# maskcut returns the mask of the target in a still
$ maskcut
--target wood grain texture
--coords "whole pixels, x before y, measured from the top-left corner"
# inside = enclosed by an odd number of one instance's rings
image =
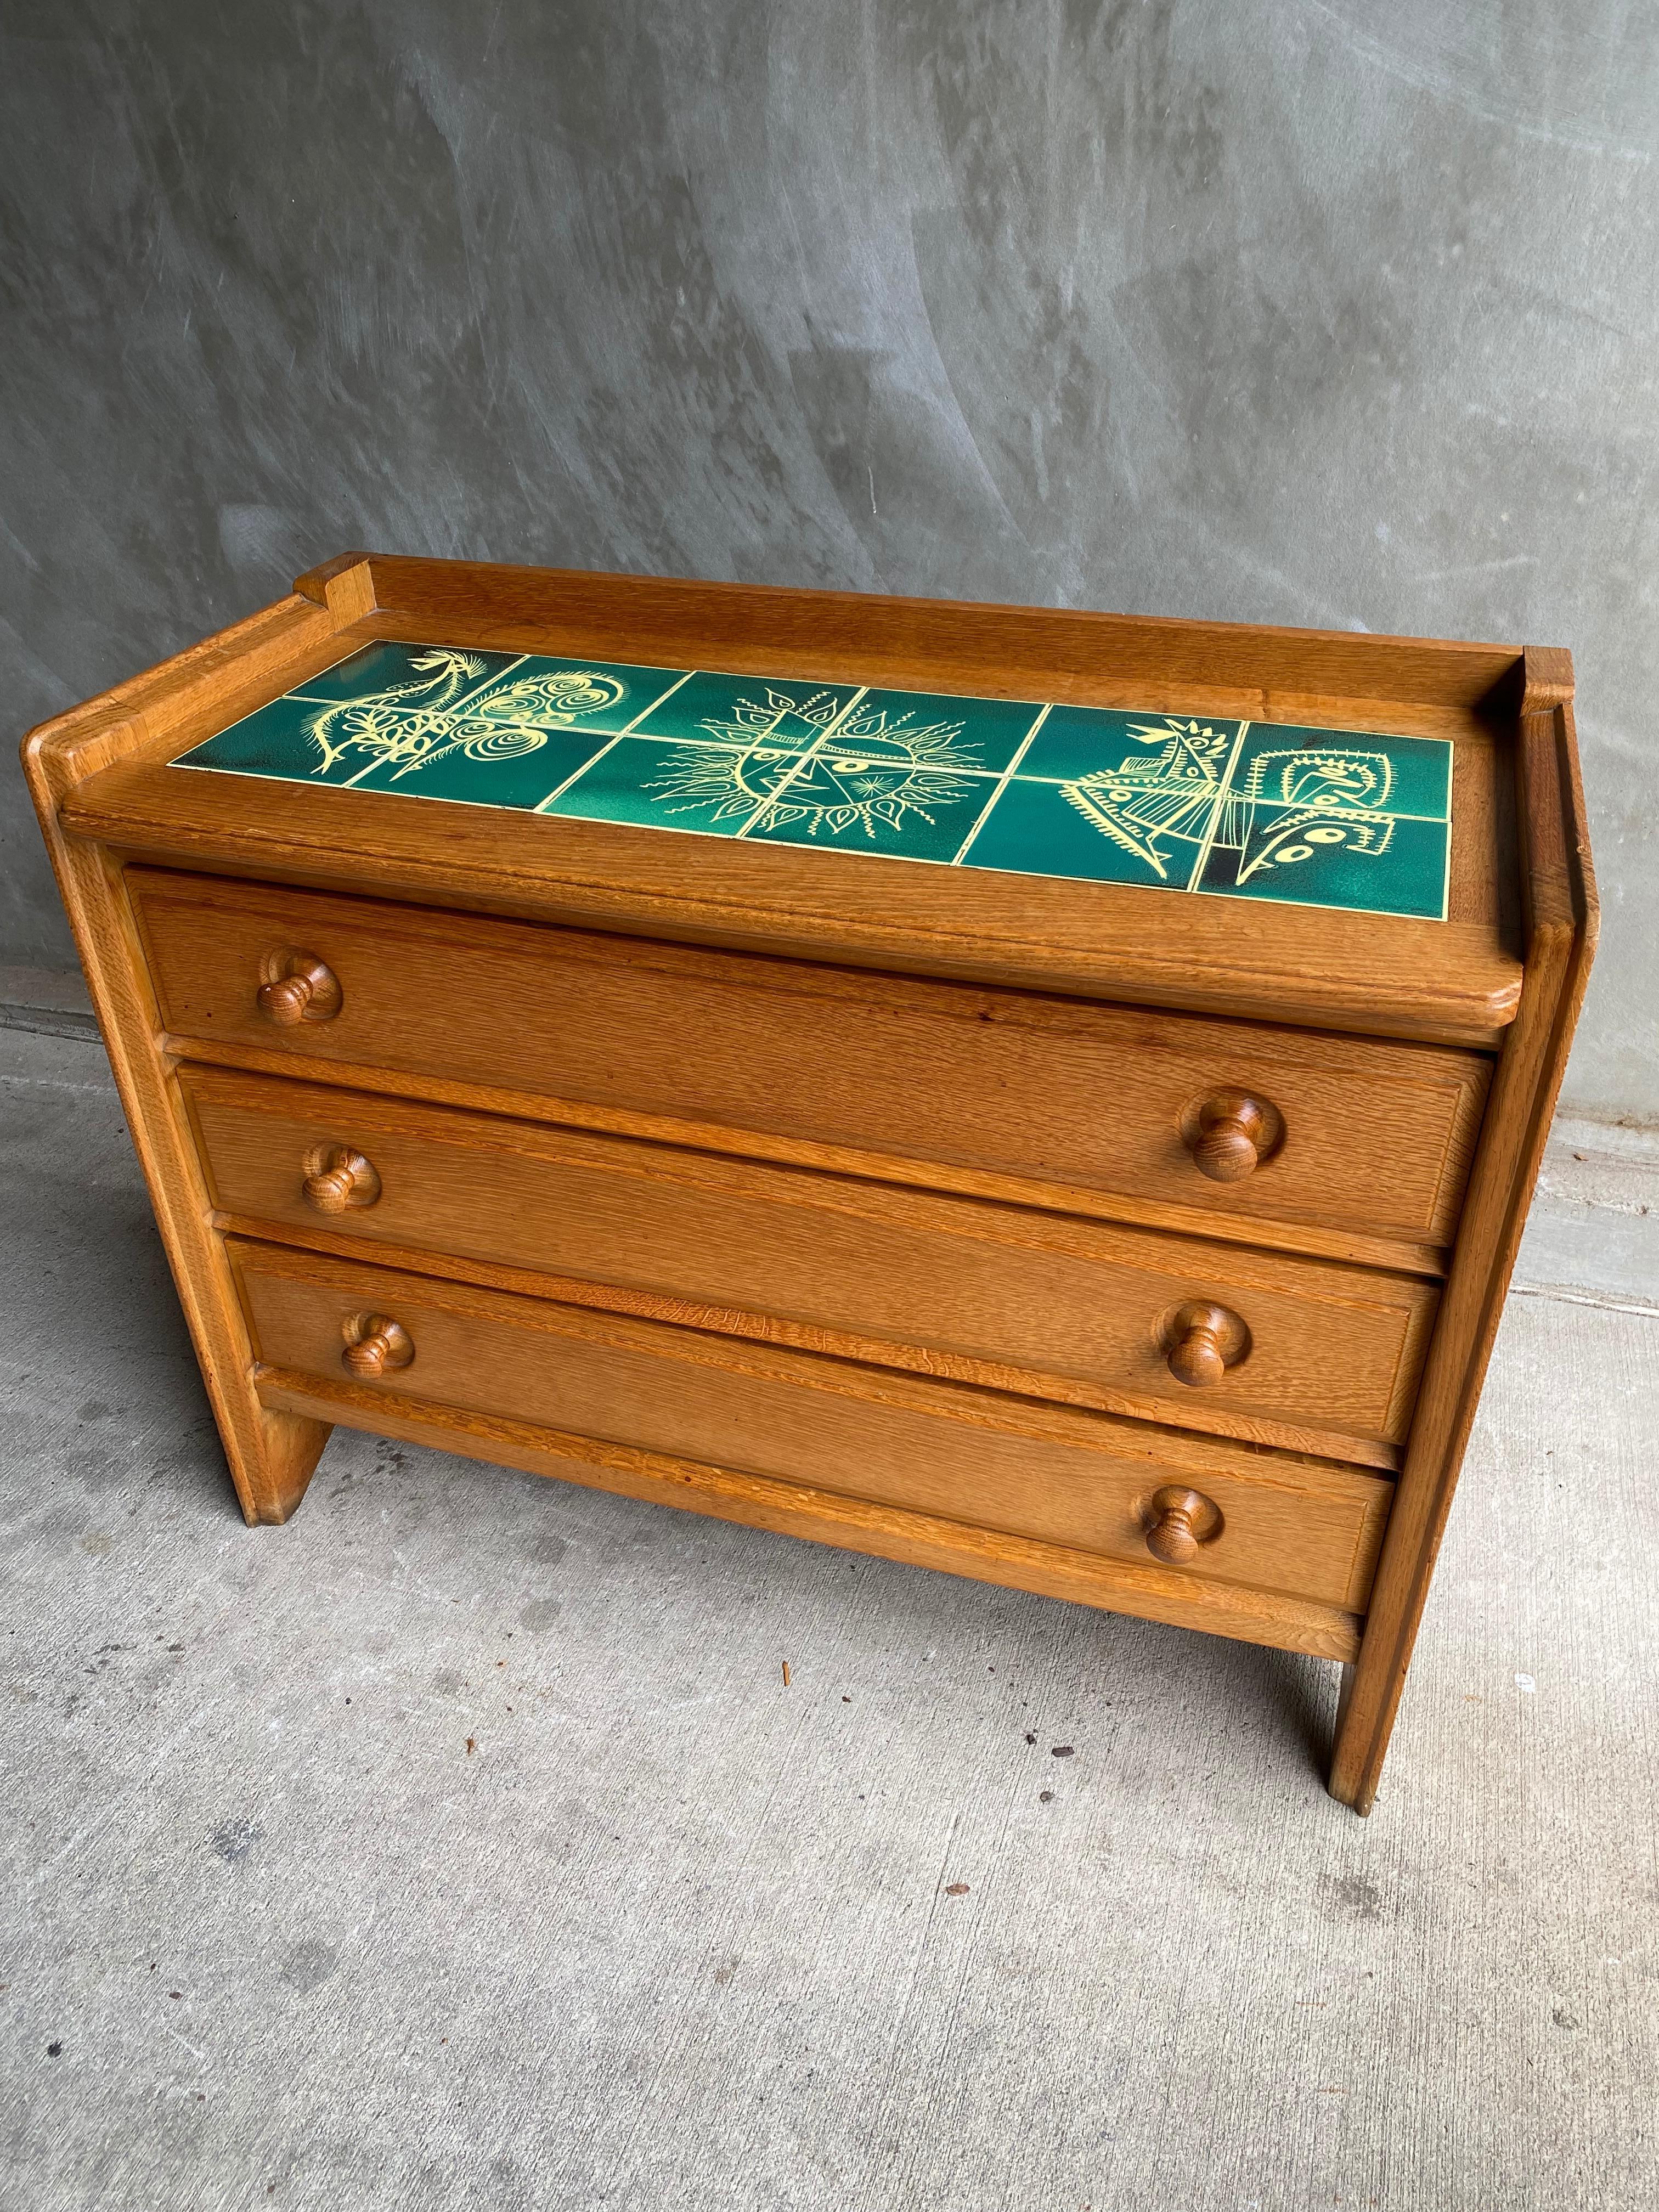
[[[1565,653],[524,571],[357,555],[311,573],[291,599],[33,734],[25,758],[246,1514],[276,1520],[291,1510],[335,1418],[878,1552],[1349,1661],[1330,1787],[1362,1812],[1371,1803],[1587,974],[1596,924]],[[1447,737],[1455,744],[1449,918],[1445,924],[911,866],[172,769],[179,751],[370,639],[386,636]],[[280,1127],[297,1147],[277,1191],[249,1133]],[[281,1093],[283,1075],[325,1085],[324,1104]],[[1176,1425],[1170,1357],[1191,1370]]]
[[[1391,1486],[1377,1475],[1062,1408],[706,1334],[466,1287],[234,1238],[229,1243],[264,1363],[328,1380],[339,1374],[365,1316],[387,1316],[408,1333],[414,1355],[396,1377],[402,1395],[761,1475],[1138,1563],[1146,1560],[1151,1493],[1178,1475],[1201,1485],[1226,1522],[1203,1554],[1204,1577],[1361,1611]]]
[[[814,1488],[805,1484],[685,1461],[507,1418],[427,1403],[388,1389],[266,1367],[257,1377],[260,1396],[272,1408],[789,1535],[992,1583],[1339,1662],[1351,1660],[1358,1645],[1358,1620],[1339,1608],[1195,1577],[1147,1558],[1143,1565]]]
[[[591,820],[468,806],[447,807],[436,836],[425,803],[375,791],[176,771],[158,761],[113,768],[75,797],[64,818],[71,831],[137,857],[214,871],[814,960],[1489,1048],[1514,1016],[1521,972],[1495,924],[1480,921],[1437,921],[957,868],[726,838],[694,838]]]
[[[1370,1448],[1401,1439],[1437,1293],[1421,1281],[776,1167],[195,1067],[181,1071],[216,1205],[232,1216],[306,1232],[314,1225],[311,1162],[343,1151],[371,1164],[379,1195],[339,1223],[358,1243],[425,1250],[440,1269],[455,1255],[586,1284],[583,1303],[605,1303],[607,1289],[637,1291],[739,1333],[807,1345],[1390,1468],[1394,1454]],[[1170,1372],[1181,1322],[1220,1298],[1249,1316],[1227,1344],[1227,1370],[1200,1394],[1181,1387]]]
[[[374,1065],[318,1060],[299,1048],[274,1050],[171,1034],[162,1040],[169,1058],[181,1064],[219,1066],[324,1085],[583,1128],[689,1149],[756,1158],[872,1182],[931,1188],[997,1202],[1125,1224],[1430,1278],[1443,1276],[1450,1254],[1446,1247],[1369,1236],[1314,1224],[1229,1215],[1072,1183],[993,1173],[931,1158],[923,1168],[898,1156],[622,1109]]]
[[[955,672],[949,690],[1003,696],[1087,699],[1103,676],[1125,683],[1179,682],[1282,694],[1362,696],[1475,707],[1516,666],[1514,647],[1016,606],[725,584],[351,552],[298,579],[295,592],[333,605],[340,579],[366,563],[377,608],[432,623],[482,619],[519,640],[677,666],[762,667],[780,651],[805,674],[829,680],[857,666],[874,672],[866,680],[895,684],[925,669],[934,678]]]
[[[258,875],[868,965],[1449,1042],[1491,1044],[1514,1015],[1521,967],[1492,885],[1511,870],[1486,705],[1520,665],[1507,649],[981,607],[350,557],[305,583],[339,619],[362,605],[346,635],[476,643],[481,622],[496,644],[812,676],[843,674],[937,690],[1143,704],[1155,679],[1173,704],[1223,687],[1243,714],[1293,713],[1339,726],[1420,728],[1437,714],[1458,726],[1450,918],[1444,924],[1212,897],[1184,901],[1174,930],[1164,899],[1135,887],[919,869],[900,861],[685,838],[601,823],[458,807],[434,839],[422,808],[385,794],[166,773],[165,761],[223,725],[221,701],[179,686],[166,735],[73,799],[68,826],[128,853]]]
[[[1522,1230],[1594,953],[1600,920],[1571,710],[1571,659],[1565,652],[1528,650],[1517,755],[1518,810],[1522,824],[1528,973],[1519,1016],[1501,1058],[1377,1581],[1371,1616],[1340,1707],[1330,1778],[1332,1793],[1362,1814],[1370,1810]]]
[[[166,720],[170,701],[182,690],[234,699],[300,652],[318,653],[332,630],[331,618],[299,599],[280,605],[208,641],[159,670],[139,676],[86,708],[40,726],[24,740],[22,763],[100,1024],[109,1057],[244,1515],[250,1522],[281,1522],[301,1499],[328,1432],[324,1421],[263,1405],[252,1388],[246,1329],[219,1239],[211,1227],[198,1156],[166,1059],[158,1048],[155,1004],[118,870],[107,853],[64,836],[60,810],[81,781],[142,742],[149,719]]]
[[[736,1147],[749,1132],[904,1158],[924,1180],[930,1163],[1150,1198],[1237,1222],[1310,1222],[1382,1239],[1443,1239],[1455,1218],[1488,1067],[1479,1055],[1340,1039],[840,970],[137,869],[131,878],[168,1030],[217,1045],[295,1048],[330,1065],[359,1064],[516,1090],[561,1108],[569,1101],[715,1125]],[[1277,1151],[1243,1182],[1218,1186],[1200,1171],[1182,1134],[1183,1117],[1212,1093],[1235,1088],[1272,1097],[1285,1130]],[[345,998],[337,1018],[276,1031],[258,1010],[257,989],[271,949],[301,944],[339,976]]]

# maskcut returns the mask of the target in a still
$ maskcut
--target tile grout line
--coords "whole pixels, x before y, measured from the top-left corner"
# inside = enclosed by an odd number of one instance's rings
[[[425,641],[385,637],[368,641],[305,681],[310,683],[343,665],[359,652],[369,650],[375,645],[397,646],[410,653],[453,652],[457,653],[488,653],[496,649],[486,647],[447,646]],[[272,704],[290,701],[327,706],[349,705],[360,702],[356,699],[339,700],[308,693],[302,685],[293,687]],[[533,655],[530,651],[507,657],[507,666],[498,673],[503,675]],[[479,685],[469,686],[470,692],[497,678],[487,677],[479,679]]]
[[[1231,781],[1245,737],[1252,724],[1249,719],[1239,723],[1211,816],[1207,830],[1185,887],[1189,894],[1196,890],[1211,854],[1222,810],[1230,794]]]
[[[1042,787],[1063,790],[1078,779],[1022,775],[1023,763],[1056,702],[1042,703],[1004,770],[997,774],[978,768],[963,768],[955,772],[972,784],[989,782],[992,787],[966,837],[949,860],[934,861],[923,855],[897,852],[888,857],[927,860],[927,865],[975,866],[969,855],[1012,781],[1032,782]],[[640,734],[641,725],[695,676],[732,672],[688,669],[680,674],[532,807],[520,808],[508,801],[483,797],[458,802],[487,806],[505,805],[514,811],[546,812],[625,738]],[[732,835],[741,839],[763,831],[769,818],[811,763],[820,757],[870,694],[870,685],[859,685],[826,726],[801,750],[771,796],[757,802],[750,815]],[[1246,717],[1239,720],[1208,822],[1184,888],[1189,894],[1201,889],[1201,879],[1223,826],[1224,809],[1236,793],[1233,787],[1245,740],[1250,729],[1271,727]],[[1387,817],[1394,823],[1417,823],[1442,830],[1442,890],[1438,913],[1427,917],[1444,921],[1448,912],[1453,805],[1452,777],[1448,772],[1444,811],[1421,815],[1388,809]],[[530,660],[568,659],[570,656],[538,654],[533,648],[507,659],[501,668],[469,685],[443,713],[447,716],[464,715],[477,702],[496,690]],[[1414,909],[1406,904],[1334,901],[1316,896],[1277,898],[1273,902],[1297,907],[1409,917]],[[1371,736],[1379,743],[1419,744],[1423,741],[1396,732],[1330,732],[1310,725],[1285,725],[1285,729],[1322,735]],[[282,696],[282,702],[337,709],[362,703],[359,699],[323,700],[296,689]],[[751,749],[701,737],[685,736],[663,740],[696,750],[716,753]],[[491,652],[492,647],[439,647],[411,641],[385,639],[370,642],[403,646],[408,651]],[[258,769],[220,768],[217,763],[198,763],[186,756],[167,765],[209,767],[219,772],[260,776],[272,772]],[[386,766],[384,760],[371,762],[340,783],[319,787],[351,788]],[[314,775],[276,770],[277,779],[317,788]],[[457,740],[419,758],[419,765],[455,749]],[[1233,890],[1231,896],[1255,898],[1257,892],[1242,886]],[[1133,714],[1140,709],[1097,709],[1102,714]],[[404,795],[437,798],[438,793],[412,790]],[[1012,872],[1047,875],[1047,870],[1026,869]],[[641,670],[646,664],[623,663],[622,666]],[[245,723],[263,709],[255,709],[240,720]],[[963,701],[979,702],[981,695],[963,695]],[[1437,741],[1449,754],[1453,749],[1447,740]],[[1107,880],[1089,876],[1077,878],[1068,873],[1066,879]],[[1359,810],[1370,816],[1382,813],[1382,809]],[[215,736],[223,736],[240,725],[234,724]],[[348,653],[331,670],[354,658]],[[191,750],[197,751],[216,740],[210,738]],[[649,823],[640,826],[664,828],[673,825]],[[623,818],[609,814],[603,818],[616,821]],[[794,679],[763,678],[775,683]],[[856,740],[848,750],[858,751]],[[871,755],[872,766],[880,757]],[[692,834],[719,834],[706,830]]]
[[[508,660],[506,665],[494,675],[481,678],[477,684],[468,686],[448,708],[432,710],[450,715],[459,714],[465,704],[495,683],[503,679],[532,656],[526,653]],[[383,760],[374,760],[337,787],[351,788],[378,768],[386,766],[386,763]],[[416,758],[423,762],[432,756],[422,755]],[[341,705],[361,703],[356,702],[342,702]],[[465,648],[437,648],[459,651]]]
[[[533,656],[527,652],[508,659],[506,665],[494,674],[483,677],[460,694],[449,708],[440,710],[448,713],[457,713],[477,699],[480,694],[491,689]],[[466,648],[438,648],[465,651]]]
[[[1345,912],[1400,919],[1436,919],[1398,907],[1354,906],[1314,899],[1280,897],[1272,903],[1328,912]],[[495,799],[465,799],[430,793],[393,791],[380,795],[412,798],[428,804],[465,805],[484,810],[530,814],[542,810],[515,807]],[[209,767],[195,771],[290,783],[313,790],[344,788],[338,785],[317,785],[308,775],[234,768]],[[1026,877],[1045,881],[1098,883],[1105,879],[1037,868],[1009,868],[972,862],[965,864],[990,872]],[[908,865],[950,868],[953,862],[911,853],[867,854],[859,847],[819,847],[818,850],[838,850],[855,859],[868,857],[896,860]],[[656,834],[695,836],[719,836],[722,833],[668,823],[617,823],[613,817],[588,817],[624,827],[645,827]],[[1155,894],[1179,890],[1170,885],[1143,883],[1120,886]],[[1261,894],[1217,890],[1205,896],[1236,898],[1259,904]],[[585,766],[592,766],[617,740],[612,740]],[[169,767],[188,768],[191,763],[183,761],[169,763]]]
[[[797,778],[808,762],[817,757],[829,740],[863,698],[868,696],[871,686],[860,686],[811,745],[802,751],[789,771],[769,798],[760,802],[754,811],[734,835],[734,842],[746,837],[765,811],[775,807],[781,795]]]
[[[640,722],[653,713],[698,672],[695,669],[685,671],[675,682],[631,719],[629,722],[580,765],[529,812],[544,813],[583,775],[625,738],[633,733]]]
[[[963,865],[966,854],[1005,792],[1007,785],[1015,776],[1018,765],[1052,710],[1054,702],[1044,703],[975,820],[966,838],[948,865],[955,866]]]

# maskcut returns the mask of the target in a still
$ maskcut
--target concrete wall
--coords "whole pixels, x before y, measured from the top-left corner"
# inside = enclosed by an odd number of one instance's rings
[[[1569,1096],[1580,1112],[1659,1121],[1650,711],[1659,530],[1659,13],[1639,0],[7,0],[0,40],[0,658],[15,732],[277,595],[296,570],[345,546],[1571,645],[1608,924]],[[50,964],[72,957],[15,769],[4,767],[3,960]]]

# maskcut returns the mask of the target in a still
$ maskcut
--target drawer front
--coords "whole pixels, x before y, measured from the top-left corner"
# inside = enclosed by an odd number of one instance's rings
[[[1487,1078],[1480,1056],[931,982],[137,869],[128,877],[166,1028],[189,1039],[526,1095],[527,1099],[650,1116],[724,1133],[858,1151],[919,1164],[1200,1210],[1218,1221],[1303,1222],[1357,1235],[1443,1244],[1454,1226]],[[1248,1170],[1237,1180],[1214,1181],[1194,1158],[1207,1121],[1212,1164]],[[320,963],[332,981],[313,991],[305,963]]]
[[[236,1240],[231,1243],[258,1358],[278,1371],[338,1382],[343,1376],[404,1399],[507,1419],[1146,1564],[1163,1489],[1197,1492],[1191,1574],[1363,1611],[1393,1486],[1380,1476],[1166,1433],[1146,1426],[812,1356]]]
[[[539,1285],[566,1297],[590,1285],[673,1302],[678,1317],[811,1345],[1190,1425],[1392,1464],[1386,1445],[1403,1437],[1437,1292],[1419,1281],[868,1182],[200,1066],[181,1071],[216,1206],[233,1217],[360,1242],[576,1279]],[[1241,1344],[1220,1332],[1213,1377],[1177,1380],[1170,1362],[1192,1368],[1194,1316],[1220,1310],[1243,1324]]]

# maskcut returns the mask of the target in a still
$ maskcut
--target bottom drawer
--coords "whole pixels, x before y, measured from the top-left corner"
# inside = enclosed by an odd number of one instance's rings
[[[1385,1479],[1320,1460],[1182,1434],[1144,1423],[678,1328],[234,1239],[228,1245],[241,1284],[258,1359],[285,1376],[476,1416],[493,1417],[787,1483],[1165,1571],[1173,1586],[1196,1580],[1281,1593],[1355,1614],[1364,1610],[1393,1487]],[[1174,1505],[1164,1492],[1196,1493],[1196,1502]]]

